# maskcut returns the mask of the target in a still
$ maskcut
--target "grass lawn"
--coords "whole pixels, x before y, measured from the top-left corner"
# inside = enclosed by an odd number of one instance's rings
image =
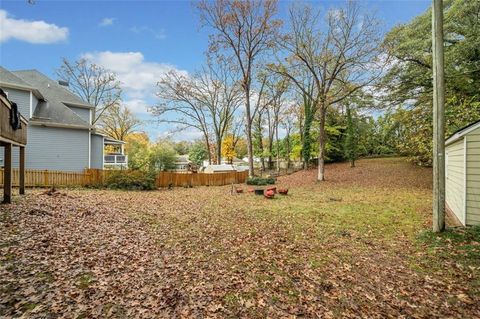
[[[412,166],[400,158],[361,160],[356,168],[350,169],[347,164],[327,165],[327,182],[315,183],[316,171],[300,172],[280,178],[278,185],[290,187],[289,195],[271,200],[248,193],[231,196],[229,186],[135,192],[95,190],[63,190],[49,195],[43,190],[31,191],[13,204],[0,206],[0,317],[22,316],[36,318],[151,317],[166,318],[254,318],[419,317],[456,317],[469,318],[480,317],[480,228],[451,230],[439,236],[431,234],[431,170]]]

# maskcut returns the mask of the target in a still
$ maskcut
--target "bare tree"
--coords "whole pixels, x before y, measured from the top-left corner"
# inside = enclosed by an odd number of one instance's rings
[[[261,169],[264,172],[266,168],[265,163],[264,138],[263,133],[265,121],[264,115],[265,117],[265,107],[261,107],[263,108],[259,108],[252,122],[252,133],[253,141],[252,141],[255,146],[254,151],[256,151],[256,156],[260,159]]]
[[[158,83],[159,89],[157,95],[162,102],[158,105],[154,106],[150,110],[159,122],[176,124],[179,130],[190,128],[198,129],[202,134],[208,150],[211,150],[214,142],[216,162],[221,163],[221,149],[222,141],[232,123],[234,115],[240,105],[241,99],[241,88],[235,81],[235,71],[230,68],[228,64],[221,61],[215,63],[208,63],[201,71],[189,76],[173,70],[166,74]],[[175,117],[169,117],[168,113],[175,113]],[[209,157],[210,163],[212,158],[211,153]]]
[[[116,104],[109,107],[104,113],[99,123],[100,130],[105,134],[113,138],[118,140],[125,141],[125,139],[129,134],[134,132],[138,128],[139,128],[142,122],[126,107],[119,104]]]
[[[280,124],[285,130],[285,145],[286,151],[285,149],[287,164],[287,172],[290,167],[290,158],[291,148],[290,139],[292,131],[297,125],[300,120],[298,114],[298,107],[294,104],[290,104],[286,106],[286,107],[283,113]]]
[[[319,125],[319,138],[318,181],[324,181],[325,131],[326,112],[329,106],[339,102],[358,90],[372,83],[380,73],[378,68],[380,52],[381,33],[378,27],[379,23],[374,16],[360,10],[358,2],[350,1],[343,7],[328,11],[325,25],[320,20],[320,12],[307,5],[292,6],[289,13],[291,24],[290,32],[279,41],[279,45],[290,54],[285,64],[270,65],[272,70],[289,78],[306,97],[311,101],[316,112]],[[312,91],[305,86],[304,79],[306,73],[312,78],[314,86]]]
[[[232,136],[233,140],[233,147],[235,148],[237,145],[244,132],[245,127],[244,126],[244,116],[238,116],[234,117],[228,130]]]
[[[71,62],[64,58],[61,67],[55,71],[59,79],[68,83],[70,89],[86,102],[96,107],[91,125],[95,124],[109,108],[119,103],[121,99],[121,92],[120,83],[117,79],[115,74],[98,65],[91,63],[85,59],[81,59],[77,61]]]
[[[215,33],[210,37],[210,50],[218,52],[225,50],[234,57],[241,72],[242,85],[245,103],[246,133],[249,163],[249,175],[253,176],[254,172],[253,161],[252,130],[253,119],[261,106],[257,103],[252,103],[253,88],[259,61],[264,53],[268,51],[274,46],[281,20],[274,19],[277,9],[277,0],[258,1],[254,0],[220,0],[214,1],[202,0],[197,5],[203,24],[214,29]],[[259,95],[263,88],[257,88]]]
[[[284,95],[288,88],[288,78],[281,76],[279,77],[274,74],[269,76],[266,86],[265,95],[266,104],[264,110],[268,132],[268,140],[267,144],[269,157],[268,158],[268,168],[272,170],[273,164],[273,147],[275,142],[276,146],[277,160],[277,170],[278,172],[279,150],[279,144],[278,131],[284,106]]]

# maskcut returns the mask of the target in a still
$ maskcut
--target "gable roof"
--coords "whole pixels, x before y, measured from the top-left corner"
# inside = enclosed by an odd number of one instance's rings
[[[20,78],[16,76],[11,72],[0,66],[0,83],[7,85],[9,84],[13,86],[21,87],[27,89],[33,89],[28,83],[24,81]]]
[[[12,88],[21,90],[32,91],[37,98],[43,99],[43,97],[39,91],[31,86],[31,85],[23,80],[22,79],[6,69],[0,66],[0,85],[7,88]]]
[[[188,157],[188,155],[177,155],[175,159],[175,163],[177,164],[186,163],[191,163],[191,162]]]
[[[458,130],[454,133],[446,140],[445,145],[448,145],[460,139],[461,138],[465,135],[478,128],[480,128],[480,120],[477,121],[472,123],[468,125],[463,128]]]
[[[87,108],[94,108],[93,106],[84,102],[72,92],[67,89],[36,70],[27,70],[25,71],[16,71],[10,72],[15,76],[33,88],[37,89],[42,94],[43,98],[39,100],[31,119],[32,124],[59,125],[66,127],[85,128],[89,128],[92,126],[67,106],[75,106]]]
[[[70,104],[74,106],[84,107],[89,108],[93,108],[95,107],[85,102],[78,96],[57,82],[49,78],[43,74],[36,70],[24,70],[22,71],[12,71],[13,74],[37,89],[44,95],[47,100],[52,100],[59,101],[66,104]]]

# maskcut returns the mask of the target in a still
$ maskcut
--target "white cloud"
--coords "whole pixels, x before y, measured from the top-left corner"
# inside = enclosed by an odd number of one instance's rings
[[[0,43],[5,42],[11,39],[15,39],[35,44],[45,44],[58,42],[66,40],[68,38],[69,30],[65,27],[60,27],[54,24],[50,24],[44,21],[39,20],[37,21],[32,21],[12,18],[5,10],[0,10]]]
[[[96,64],[100,65],[116,74],[124,92],[124,100],[127,107],[137,114],[146,112],[147,107],[153,105],[155,102],[156,93],[158,88],[156,85],[163,75],[172,70],[176,70],[187,74],[187,72],[176,69],[173,65],[165,63],[151,62],[146,61],[141,52],[119,52],[104,51],[100,52],[92,52],[83,54],[82,57]]]
[[[126,100],[123,102],[125,106],[131,110],[133,112],[137,114],[147,113],[148,105],[145,100],[139,99],[129,99],[131,100]]]
[[[101,22],[100,21],[99,26],[103,27],[108,26],[114,25],[113,24],[115,20],[115,18],[103,18]]]
[[[163,29],[155,30],[151,28],[146,26],[142,26],[138,27],[139,26],[134,26],[130,28],[130,31],[137,34],[149,34],[153,36],[155,38],[161,40],[165,39],[167,37],[165,29]]]

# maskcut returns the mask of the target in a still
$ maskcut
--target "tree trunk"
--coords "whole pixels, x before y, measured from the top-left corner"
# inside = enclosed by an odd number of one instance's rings
[[[222,157],[221,152],[221,139],[220,142],[217,142],[217,164],[221,164]]]
[[[275,128],[275,132],[276,146],[276,170],[279,175],[280,169],[280,164],[279,147],[278,129],[278,124]]]
[[[252,121],[250,107],[250,97],[249,90],[246,86],[244,90],[245,91],[246,113],[246,127],[247,149],[248,160],[249,172],[249,177],[253,177],[254,175],[253,151],[252,136]]]
[[[323,105],[319,110],[320,112],[319,127],[319,146],[318,167],[318,172],[317,181],[324,181],[325,179],[324,159],[325,155],[325,122],[326,114],[325,109],[326,109]]]
[[[208,158],[209,165],[213,164],[212,163],[212,156],[210,148],[210,144],[209,142],[208,135],[204,133],[205,142],[207,150]]]
[[[308,117],[306,113],[305,119],[303,136],[302,155],[304,162],[304,169],[307,170],[309,165],[311,146],[311,138],[310,133],[311,125],[313,118],[310,113],[308,113]]]
[[[433,222],[433,232],[442,232],[445,228],[445,98],[444,75],[444,54],[443,50],[444,46],[443,35],[443,4],[442,0],[433,0],[432,16],[433,60]]]
[[[290,132],[287,131],[286,140],[287,138],[286,143],[288,145],[286,145],[287,167],[287,174],[290,166]]]

